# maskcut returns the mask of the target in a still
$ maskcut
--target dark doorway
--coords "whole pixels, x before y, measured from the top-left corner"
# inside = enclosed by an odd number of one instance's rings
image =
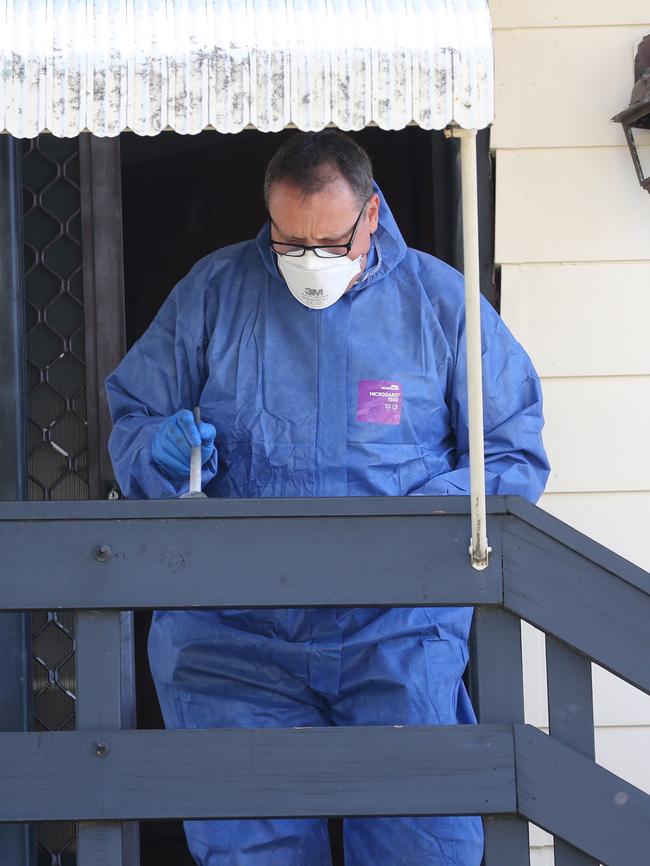
[[[191,137],[168,132],[149,139],[126,133],[121,136],[125,296],[127,345],[131,345],[142,334],[177,281],[183,277],[198,259],[219,247],[255,236],[266,218],[262,192],[263,176],[268,159],[291,131],[269,134],[248,130],[233,136],[208,131]],[[458,222],[457,142],[448,142],[441,133],[410,127],[393,133],[369,127],[353,135],[372,158],[375,176],[409,245],[434,254],[452,264],[459,265]],[[192,866],[179,822],[141,824],[141,866]],[[162,720],[145,656],[150,614],[135,614],[138,725],[141,729],[162,727]],[[335,866],[342,864],[340,820],[330,823]]]
[[[126,133],[121,136],[123,221],[127,341],[129,345],[142,334],[171,289],[199,258],[219,247],[254,237],[265,220],[262,186],[266,162],[291,130],[271,134],[247,130],[232,136],[209,131],[190,137],[168,132],[149,139]],[[441,134],[412,127],[396,132],[367,128],[353,135],[371,156],[376,177],[408,244],[457,265],[455,210],[456,184],[455,160],[456,142],[447,142]]]

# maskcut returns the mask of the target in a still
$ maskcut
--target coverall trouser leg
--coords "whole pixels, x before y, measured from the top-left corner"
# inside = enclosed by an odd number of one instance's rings
[[[338,725],[432,725],[474,721],[461,678],[466,662],[465,641],[431,625],[428,613],[421,624],[416,612],[386,611],[380,614],[327,611],[304,612],[262,611],[257,622],[252,614],[184,613],[163,614],[150,635],[150,658],[167,727],[194,728],[229,727],[280,727]],[[480,817],[405,817],[401,818],[351,818],[344,821],[346,866],[481,866],[482,832]],[[191,821],[185,824],[188,843],[199,866],[332,866],[326,820],[318,819],[267,819]]]
[[[397,724],[420,725],[455,724],[460,713],[463,721],[472,722],[474,718],[461,678],[466,662],[465,643],[450,635],[431,637],[416,637],[411,635],[368,646],[344,648],[341,675],[340,699],[332,706],[332,718],[336,724],[355,725]],[[483,850],[482,820],[478,817],[436,816],[432,817],[350,818],[344,820],[345,866],[480,866]],[[462,718],[466,711],[471,717]]]

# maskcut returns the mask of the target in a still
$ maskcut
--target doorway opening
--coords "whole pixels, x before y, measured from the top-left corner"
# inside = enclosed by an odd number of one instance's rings
[[[127,346],[131,345],[144,331],[170,291],[199,258],[220,247],[254,237],[266,218],[262,192],[264,172],[269,158],[293,130],[271,133],[246,130],[233,136],[209,131],[186,137],[169,131],[147,139],[127,132],[121,135],[122,186]],[[433,254],[455,266],[459,265],[455,200],[459,192],[455,166],[457,142],[445,140],[443,134],[409,126],[400,132],[368,128],[350,134],[371,156],[374,173],[408,245]]]

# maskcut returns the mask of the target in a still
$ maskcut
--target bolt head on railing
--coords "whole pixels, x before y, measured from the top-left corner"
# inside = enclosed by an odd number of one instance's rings
[[[108,755],[109,751],[109,747],[107,743],[102,741],[97,741],[94,745],[94,753],[96,757],[104,757]]]
[[[100,544],[96,549],[94,554],[97,561],[102,562],[106,561],[111,558],[112,552],[110,547],[105,544]]]

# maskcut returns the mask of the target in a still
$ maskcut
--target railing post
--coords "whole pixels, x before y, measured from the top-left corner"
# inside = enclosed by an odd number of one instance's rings
[[[90,499],[106,499],[115,482],[107,446],[111,422],[103,384],[106,377],[117,365],[125,353],[124,283],[122,237],[122,212],[119,138],[100,138],[89,133],[82,133],[79,138],[80,182],[82,234],[84,318],[86,357],[86,387],[88,410],[88,478]],[[122,673],[121,680],[122,728],[136,727],[135,688],[134,631],[133,612],[124,610],[121,614]],[[139,864],[139,828],[137,823],[125,823],[123,829],[125,865]]]
[[[97,734],[120,730],[121,724],[121,619],[119,612],[90,611],[76,614],[76,670],[77,692],[76,720],[78,731],[87,731],[93,740],[92,747],[97,761],[111,761],[111,747],[110,736],[101,739]],[[80,822],[78,826],[78,851],[77,866],[132,866],[124,862],[122,823]]]
[[[472,700],[480,722],[514,725],[524,723],[523,676],[521,646],[521,626],[518,618],[500,608],[476,607],[471,639],[472,659],[470,673],[470,688]],[[528,822],[516,816],[489,816],[484,818],[485,846],[483,865],[489,866],[530,866]]]
[[[595,760],[593,705],[591,662],[562,642],[550,635],[546,635],[546,655],[548,690],[549,732],[551,736],[591,760]],[[554,837],[555,866],[598,866],[598,862],[560,838]]]
[[[20,143],[10,135],[0,135],[0,347],[0,405],[2,412],[0,419],[0,501],[22,500],[27,498],[25,415],[24,295],[22,227],[22,189]],[[0,654],[3,660],[2,690],[0,696],[0,731],[32,730],[31,677],[31,616],[23,613],[0,614]],[[0,825],[0,849],[2,861],[17,866],[30,866],[34,861],[35,850],[33,831],[27,824]]]

